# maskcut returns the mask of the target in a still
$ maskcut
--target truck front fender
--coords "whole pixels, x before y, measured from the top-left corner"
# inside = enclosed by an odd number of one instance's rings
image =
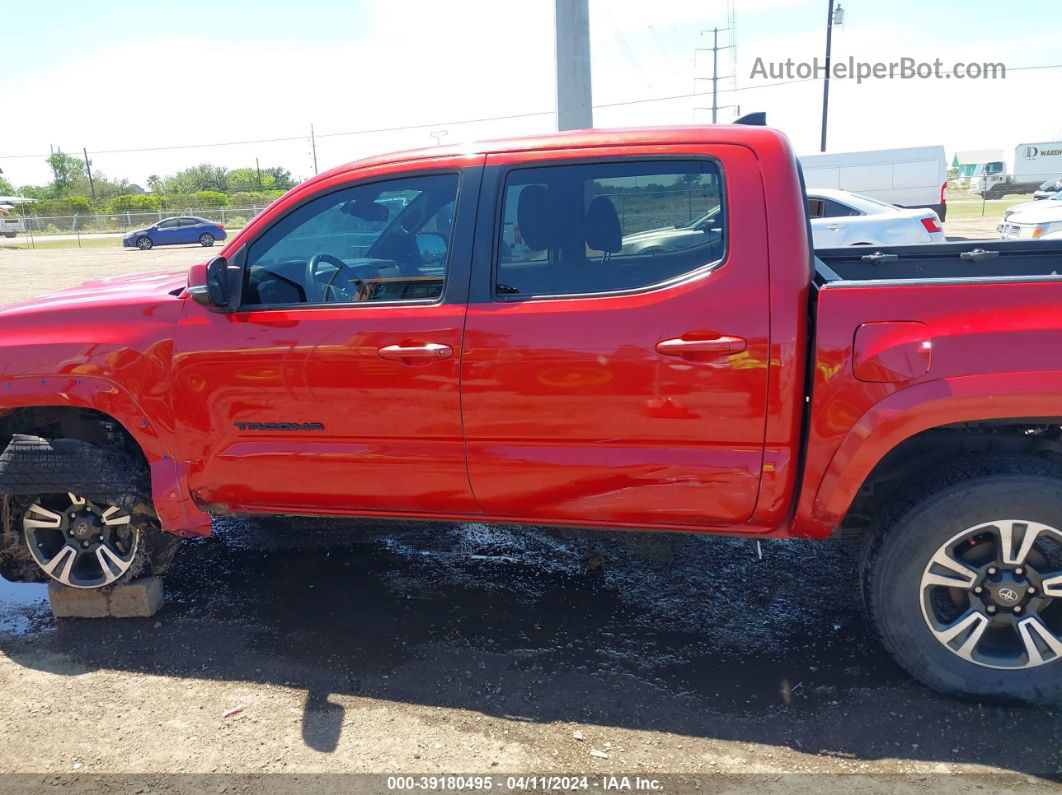
[[[899,444],[921,432],[956,423],[1005,419],[1062,417],[1062,372],[1039,372],[981,374],[940,379],[919,383],[894,393],[874,405],[853,425],[837,449],[820,482],[810,506],[802,505],[798,514],[808,518],[798,522],[793,534],[813,536],[828,534],[841,522],[864,481],[878,463]]]
[[[108,379],[95,376],[68,375],[47,377],[31,376],[12,377],[0,379],[0,413],[14,409],[40,407],[82,408],[95,410],[113,419],[125,429],[142,450],[150,468],[153,503],[163,529],[179,535],[210,535],[210,517],[196,505],[189,492],[186,479],[187,465],[176,460],[172,454],[164,431],[143,409],[129,392]]]

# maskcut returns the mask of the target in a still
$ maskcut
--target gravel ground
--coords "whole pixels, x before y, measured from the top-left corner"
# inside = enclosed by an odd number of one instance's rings
[[[204,261],[219,250],[196,245],[163,247],[146,251],[116,247],[23,250],[19,249],[0,249],[0,304],[25,300],[52,291],[77,285],[88,280],[128,273],[186,269],[195,263]]]
[[[964,704],[931,694],[900,671],[867,629],[855,590],[855,548],[806,542],[767,542],[611,533],[550,533],[532,527],[277,520],[218,520],[213,539],[186,543],[166,580],[167,604],[155,619],[56,621],[48,612],[43,585],[0,584],[0,773],[28,775],[0,778],[0,788],[29,791],[54,782],[90,791],[294,790],[297,782],[335,788],[335,780],[304,777],[340,773],[585,773],[599,789],[605,773],[702,776],[709,789],[770,791],[838,786],[869,791],[1049,791],[1062,776],[1062,719],[1052,710]],[[107,250],[0,252],[0,300],[15,300],[113,272],[181,268],[204,258],[202,248],[126,252]],[[171,779],[161,773],[226,774],[235,778]],[[664,779],[668,792],[688,788],[686,779]],[[98,779],[102,773],[137,774],[133,779]]]

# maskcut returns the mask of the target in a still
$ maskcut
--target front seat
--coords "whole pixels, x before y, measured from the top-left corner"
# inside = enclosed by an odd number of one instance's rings
[[[554,216],[554,209],[551,204],[549,190],[543,185],[532,184],[524,187],[520,192],[517,209],[517,224],[524,243],[532,250],[550,250],[555,244],[556,226]]]
[[[584,226],[585,241],[588,248],[604,252],[606,261],[610,254],[618,253],[622,247],[622,231],[619,216],[613,202],[607,196],[597,196],[590,204],[586,212]]]

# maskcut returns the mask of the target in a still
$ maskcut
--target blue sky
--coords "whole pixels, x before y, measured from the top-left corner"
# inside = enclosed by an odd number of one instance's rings
[[[6,178],[17,184],[46,181],[49,172],[39,156],[52,144],[71,152],[87,145],[97,170],[141,182],[148,176],[207,161],[233,166],[281,164],[302,178],[313,173],[308,134],[311,122],[318,133],[318,163],[322,169],[369,153],[433,144],[432,132],[449,143],[553,129],[552,0],[450,0],[274,2],[110,2],[11,4],[5,12],[4,77],[0,91],[0,156],[29,154],[30,158],[0,158]],[[943,143],[948,149],[1011,148],[1018,142],[1062,138],[1062,69],[1013,71],[999,81],[832,81],[829,148],[843,150]],[[868,60],[1000,61],[1010,67],[1062,64],[1062,15],[1056,0],[1027,0],[1019,6],[983,0],[947,4],[908,0],[844,0],[846,23],[834,32],[834,57]],[[710,60],[693,49],[707,45],[702,29],[726,25],[727,2],[714,0],[590,0],[595,105],[707,91]],[[823,53],[826,0],[736,0],[737,81],[721,81],[720,105],[741,104],[743,111],[767,110],[770,123],[788,132],[799,152],[817,150],[821,96],[821,81],[766,88],[749,74],[755,58],[806,60]],[[597,109],[596,126],[707,123],[707,95]],[[207,148],[131,153],[108,150],[289,137],[299,140]],[[405,125],[436,125],[423,129],[356,135],[332,134]],[[455,121],[513,114],[521,118],[464,124]]]

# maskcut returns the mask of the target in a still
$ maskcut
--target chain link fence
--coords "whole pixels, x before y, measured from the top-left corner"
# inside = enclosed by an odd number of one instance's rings
[[[25,232],[38,236],[57,234],[123,233],[148,227],[166,218],[178,216],[194,216],[218,223],[227,229],[239,229],[269,205],[263,204],[244,208],[187,208],[180,210],[171,209],[162,211],[140,212],[127,211],[112,213],[92,213],[64,216],[21,216]]]

